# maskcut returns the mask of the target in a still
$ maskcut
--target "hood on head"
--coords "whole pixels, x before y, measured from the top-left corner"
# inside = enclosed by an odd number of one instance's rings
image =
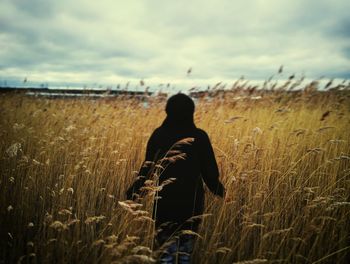
[[[170,97],[167,102],[165,111],[167,112],[167,117],[164,123],[171,126],[176,129],[177,128],[194,127],[193,117],[195,109],[195,105],[193,101],[190,97],[184,94],[180,93]]]

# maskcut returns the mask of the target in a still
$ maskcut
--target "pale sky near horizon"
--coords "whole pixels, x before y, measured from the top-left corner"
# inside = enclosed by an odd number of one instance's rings
[[[171,1],[149,0],[137,1],[101,0],[97,1],[79,0],[29,0],[0,0],[0,80],[22,80],[27,77],[29,81],[68,83],[91,83],[114,84],[144,80],[146,84],[167,83],[184,84],[190,86],[198,84],[210,84],[220,81],[233,81],[243,76],[249,80],[264,80],[276,73],[280,65],[284,65],[284,74],[303,74],[308,78],[318,78],[322,76],[329,78],[350,79],[350,1],[346,0],[239,0]],[[192,68],[192,73],[187,74],[188,68]]]

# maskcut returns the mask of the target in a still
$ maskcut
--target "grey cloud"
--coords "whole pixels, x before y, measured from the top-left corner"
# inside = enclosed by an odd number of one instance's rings
[[[251,79],[267,79],[282,64],[293,73],[305,72],[312,78],[322,75],[337,76],[348,76],[346,72],[349,67],[349,48],[346,42],[350,35],[350,26],[347,11],[350,7],[346,0],[335,0],[331,2],[323,0],[265,1],[248,0],[244,1],[185,1],[167,2],[156,0],[144,2],[138,1],[121,2],[110,0],[103,0],[96,2],[80,0],[72,1],[17,0],[13,1],[5,0],[0,5],[0,77],[10,74],[34,71],[59,80],[74,75],[82,78],[117,79],[123,78],[127,79],[148,78],[155,80],[180,80],[187,81],[185,72],[189,67],[193,67],[193,77],[203,80],[224,79],[236,79],[243,75]]]
[[[11,0],[10,2],[20,11],[24,13],[34,17],[38,17],[49,18],[57,12],[57,3],[60,1],[48,0],[33,0],[27,1],[29,0]]]
[[[335,26],[330,28],[329,31],[330,35],[341,38],[348,39],[350,38],[350,19],[348,18],[338,22]]]
[[[344,47],[343,52],[344,56],[350,60],[350,46],[349,46],[345,48]]]

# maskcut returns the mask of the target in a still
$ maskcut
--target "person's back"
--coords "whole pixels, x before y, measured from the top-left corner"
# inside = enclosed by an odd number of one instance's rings
[[[155,130],[148,141],[146,153],[146,160],[139,173],[139,178],[129,189],[127,193],[128,199],[132,199],[133,193],[139,193],[146,179],[149,179],[154,171],[154,165],[157,164],[158,172],[158,184],[162,187],[158,194],[159,199],[155,199],[153,214],[156,224],[156,228],[160,230],[157,235],[157,241],[159,245],[163,244],[172,235],[180,231],[189,229],[196,232],[201,218],[195,218],[195,220],[188,221],[191,217],[203,214],[204,208],[204,195],[203,180],[212,192],[217,195],[223,197],[224,193],[224,189],[219,180],[219,174],[213,150],[208,135],[202,130],[197,128],[193,122],[194,106],[193,100],[183,94],[177,94],[168,100],[166,109],[167,117],[161,126]]]

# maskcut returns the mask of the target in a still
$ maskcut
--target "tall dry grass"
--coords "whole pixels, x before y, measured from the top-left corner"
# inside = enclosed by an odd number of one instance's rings
[[[218,93],[216,97],[198,99],[195,117],[197,126],[207,131],[212,141],[223,182],[229,197],[225,202],[207,192],[206,209],[193,257],[195,263],[346,263],[350,255],[350,144],[350,95],[348,90],[334,90],[322,93],[311,90],[295,93],[280,90],[272,92],[250,91],[250,96],[259,95],[261,99],[255,100],[242,97],[243,90],[236,89],[232,92]],[[20,95],[1,95],[0,100],[0,152],[0,203],[1,217],[0,262],[7,263],[153,263],[155,256],[152,251],[153,223],[150,217],[152,197],[146,197],[142,204],[125,202],[125,192],[135,177],[144,157],[145,145],[150,134],[164,119],[164,98],[149,98],[147,107],[138,99],[87,100],[31,98]]]

